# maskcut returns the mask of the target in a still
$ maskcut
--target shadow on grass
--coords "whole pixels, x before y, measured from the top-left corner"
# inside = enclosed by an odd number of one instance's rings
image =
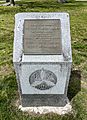
[[[68,91],[68,97],[70,101],[80,90],[81,92],[81,71],[77,70],[73,70],[71,73],[69,84]]]
[[[82,6],[80,7],[87,5],[87,1],[81,2],[77,1],[79,2],[74,2],[62,3],[64,4],[59,3],[56,1],[32,1],[28,2],[24,1],[26,2],[22,1],[18,1],[15,3],[22,7],[25,6],[31,8],[41,7],[42,8],[54,8],[67,7],[78,7]]]
[[[44,10],[48,9],[48,11],[58,10],[56,9],[61,10],[63,7],[63,10],[68,9],[66,8],[71,9],[80,8],[84,6],[87,6],[87,2],[76,2],[62,3],[64,4],[58,3],[58,2],[53,0],[51,1],[47,0],[49,1],[18,1],[14,2],[16,3],[16,6],[13,7],[5,6],[3,10],[3,6],[1,7],[0,5],[0,14],[4,14],[7,13],[8,14],[9,13],[14,14],[20,12],[27,12],[31,11],[34,12],[32,11],[37,12],[35,11],[40,12],[41,12],[41,9],[45,9]]]

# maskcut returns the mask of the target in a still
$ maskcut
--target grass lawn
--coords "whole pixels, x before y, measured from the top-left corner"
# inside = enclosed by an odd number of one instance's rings
[[[57,3],[57,0],[22,0],[16,2],[17,6],[12,7],[8,6],[0,6],[0,120],[87,120],[87,2],[74,2],[70,3],[62,4]],[[72,47],[73,59],[73,70],[77,70],[71,73],[74,80],[74,85],[72,81],[71,83],[72,85],[73,86],[68,89],[72,92],[68,91],[68,92],[71,99],[71,103],[73,107],[73,113],[60,116],[55,114],[37,115],[28,115],[27,113],[23,113],[17,109],[15,105],[15,101],[19,98],[17,89],[18,90],[15,73],[14,70],[12,61],[13,51],[14,28],[14,23],[15,23],[14,19],[14,15],[20,12],[67,12],[70,14],[71,34]],[[81,80],[81,91],[79,91],[75,96],[76,91],[80,85],[79,83],[77,82]]]

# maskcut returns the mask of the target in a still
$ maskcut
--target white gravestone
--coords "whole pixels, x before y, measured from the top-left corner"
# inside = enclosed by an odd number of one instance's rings
[[[26,107],[33,106],[64,106],[67,102],[67,92],[70,75],[71,69],[72,60],[71,45],[70,30],[69,15],[66,13],[19,13],[15,15],[14,45],[13,56],[13,61],[17,77],[20,93],[22,106]]]

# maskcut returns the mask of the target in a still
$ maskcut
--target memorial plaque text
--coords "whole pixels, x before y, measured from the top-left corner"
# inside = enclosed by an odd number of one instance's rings
[[[62,50],[61,41],[61,30],[60,21],[59,19],[55,20],[57,19],[48,19],[50,20],[46,19],[47,20],[43,19],[42,20],[38,19],[40,20],[25,20],[24,23],[24,54],[61,54]]]

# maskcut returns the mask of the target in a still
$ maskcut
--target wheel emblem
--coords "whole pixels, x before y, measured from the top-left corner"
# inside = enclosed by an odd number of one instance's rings
[[[55,74],[52,72],[43,68],[39,70],[37,70],[31,74],[29,78],[29,82],[31,86],[41,90],[45,90],[49,89],[54,86],[55,86],[57,82],[57,78]]]

